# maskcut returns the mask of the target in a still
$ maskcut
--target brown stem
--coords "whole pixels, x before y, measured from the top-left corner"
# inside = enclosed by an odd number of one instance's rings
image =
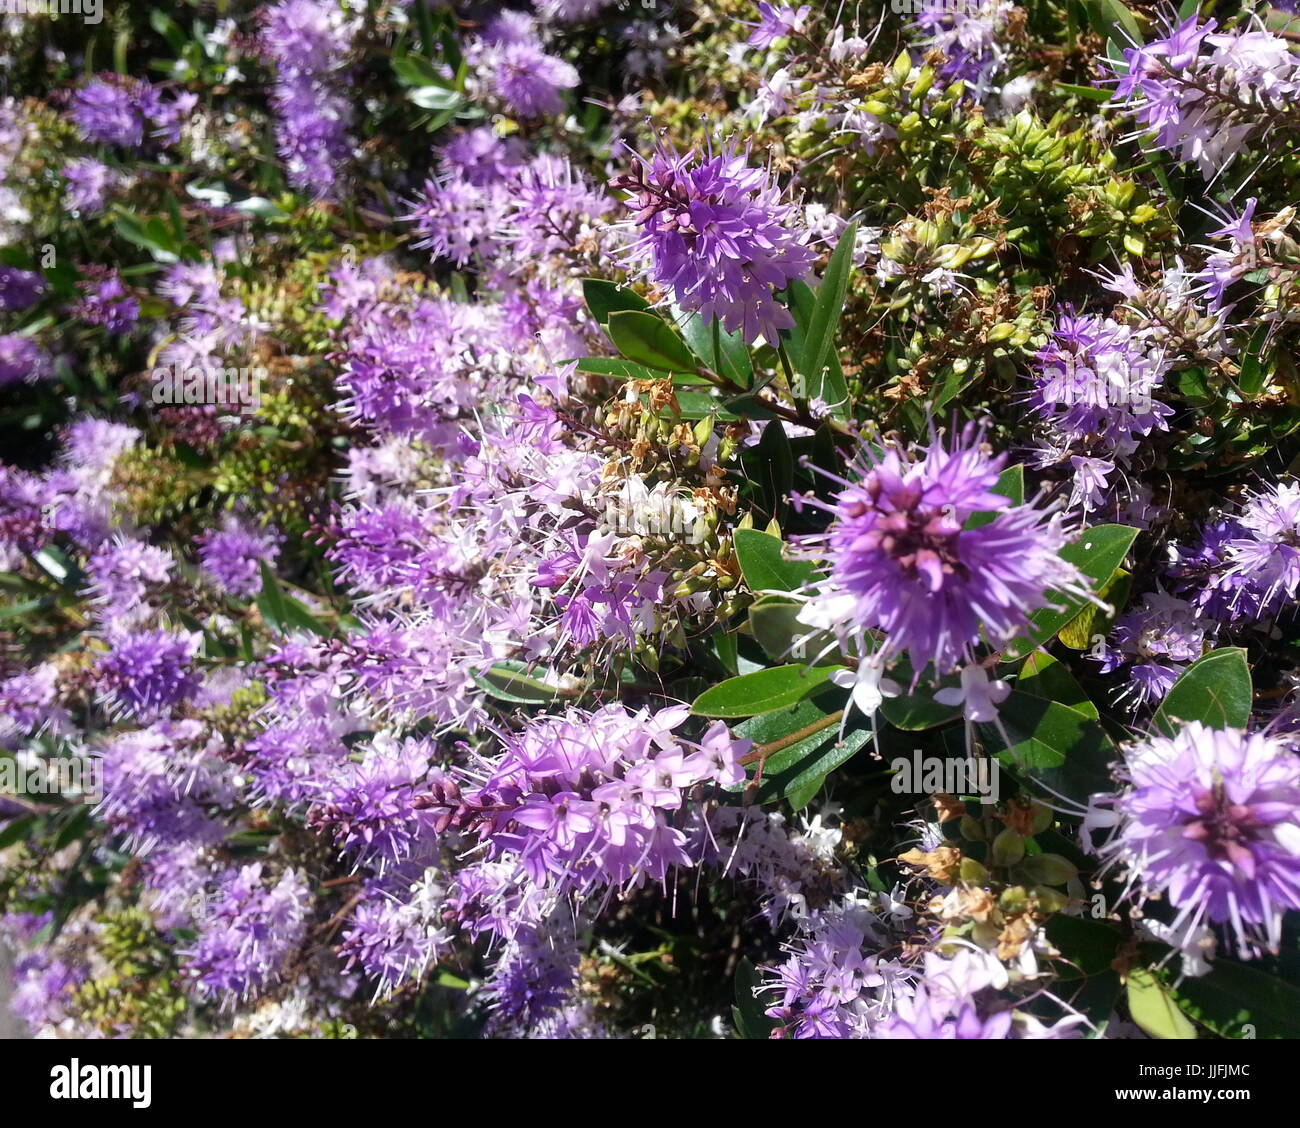
[[[757,761],[764,761],[770,755],[794,744],[840,721],[845,711],[841,709],[783,737],[767,743],[758,745],[749,753],[742,757],[739,762],[744,765]]]

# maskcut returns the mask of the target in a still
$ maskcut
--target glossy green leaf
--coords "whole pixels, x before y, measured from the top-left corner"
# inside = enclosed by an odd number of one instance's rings
[[[700,695],[692,705],[692,711],[698,715],[727,718],[752,716],[787,707],[797,702],[827,681],[834,671],[843,668],[839,666],[807,668],[801,665],[787,665],[757,671],[721,682]]]
[[[661,371],[693,371],[697,365],[683,341],[663,319],[648,312],[628,310],[610,312],[607,325],[611,338],[621,354],[628,359]]]
[[[1086,530],[1072,543],[1061,550],[1061,557],[1076,566],[1090,583],[1094,592],[1100,590],[1122,563],[1139,531],[1135,528],[1119,525],[1101,525]],[[1049,640],[1063,627],[1072,620],[1086,601],[1083,596],[1049,593],[1049,605],[1032,616],[1029,637],[1017,640],[1003,650],[1003,657],[1010,660],[1024,657],[1034,648]]]
[[[1133,968],[1128,973],[1126,994],[1130,1014],[1135,1024],[1151,1037],[1163,1040],[1189,1040],[1197,1037],[1194,1026],[1182,1012],[1166,986],[1150,971],[1144,968]]]
[[[492,697],[518,704],[544,704],[555,700],[563,695],[560,689],[528,674],[528,664],[512,660],[500,660],[484,671],[474,676],[474,681]]]
[[[1237,648],[1223,648],[1209,652],[1187,668],[1167,694],[1153,720],[1154,727],[1170,736],[1177,728],[1177,721],[1198,721],[1210,728],[1245,728],[1249,721],[1253,694],[1251,675],[1244,650]]]
[[[752,592],[797,590],[815,574],[813,564],[806,561],[789,559],[785,554],[785,543],[778,538],[762,531],[751,529],[737,529],[733,535],[733,543],[745,580]]]
[[[607,323],[611,314],[620,311],[648,311],[651,307],[646,300],[633,290],[603,279],[587,278],[582,281],[583,294],[588,309],[595,321],[602,325]]]
[[[818,398],[832,405],[836,415],[847,415],[848,388],[839,365],[828,365],[828,359],[833,352],[852,267],[852,258],[858,225],[851,221],[841,234],[816,294],[816,298],[805,331],[799,369],[806,381],[806,399]]]

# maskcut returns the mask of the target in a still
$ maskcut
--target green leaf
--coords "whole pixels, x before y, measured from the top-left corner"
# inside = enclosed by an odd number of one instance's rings
[[[761,491],[760,508],[769,516],[782,521],[788,508],[788,499],[794,484],[794,460],[790,442],[782,422],[775,419],[767,423],[758,443],[743,454],[743,462],[753,482]]]
[[[607,323],[612,312],[622,311],[646,312],[650,309],[649,303],[633,290],[603,279],[587,278],[582,281],[584,300],[591,315],[597,323],[603,325]]]
[[[22,839],[34,826],[37,817],[31,814],[16,817],[6,825],[0,828],[0,851]]]
[[[616,377],[622,379],[647,380],[658,380],[663,378],[663,374],[639,364],[624,359],[612,358],[582,358],[577,361],[577,369],[583,372]]]
[[[1251,675],[1244,650],[1239,648],[1223,648],[1209,652],[1187,668],[1169,691],[1153,719],[1154,726],[1166,735],[1172,735],[1177,729],[1177,721],[1199,721],[1211,729],[1245,728],[1249,721],[1253,694]]]
[[[768,755],[762,765],[761,780],[754,799],[761,804],[787,800],[797,808],[804,806],[821,788],[826,776],[862,749],[871,739],[870,730],[863,728],[850,729],[840,741],[841,718],[836,715],[844,696],[842,691],[829,690],[815,695],[789,708],[750,719],[735,727],[735,734],[759,744],[770,744],[817,725],[809,735]],[[735,793],[744,792],[749,782],[728,789]],[[750,779],[759,778],[759,769],[756,763],[751,769]]]
[[[259,566],[262,582],[261,590],[256,602],[260,612],[269,625],[276,629],[283,629],[286,619],[284,597],[275,574],[265,561],[260,561]]]
[[[782,540],[765,532],[752,529],[737,529],[733,535],[733,544],[746,582],[752,592],[773,591],[790,591],[798,589],[813,576],[815,570],[812,563],[787,559],[783,552],[785,546]]]
[[[879,711],[894,727],[906,731],[924,731],[954,721],[962,715],[962,707],[944,705],[934,700],[932,691],[883,699]],[[904,674],[900,669],[895,676],[901,686],[910,683],[910,674]],[[958,685],[958,678],[948,678],[943,680],[940,687]]]
[[[1026,659],[1015,685],[1017,690],[1063,704],[1094,720],[1099,719],[1099,711],[1082,687],[1066,667],[1054,657],[1041,650],[1032,654]]]
[[[828,680],[841,666],[807,668],[801,665],[787,665],[757,671],[724,681],[704,692],[693,703],[691,712],[703,716],[728,718],[753,716],[787,707],[799,701]]]
[[[1062,83],[1055,83],[1057,91],[1064,94],[1077,96],[1086,100],[1101,102],[1109,101],[1112,92],[1104,88]]]
[[[1116,30],[1122,30],[1123,35],[1113,37],[1124,41],[1125,46],[1130,47],[1143,44],[1143,37],[1136,19],[1131,11],[1119,0],[1085,0],[1090,25],[1097,34],[1104,39],[1109,39]]]
[[[608,319],[608,331],[619,352],[628,359],[662,371],[694,371],[696,367],[693,357],[683,341],[663,319],[648,312],[622,310],[611,312]]]
[[[1047,937],[1064,957],[1053,966],[1062,979],[1073,979],[1105,973],[1109,971],[1119,952],[1124,936],[1117,928],[1100,920],[1056,914],[1047,921],[1045,928]]]
[[[474,676],[474,681],[490,695],[499,699],[518,704],[542,704],[553,701],[563,695],[560,689],[529,675],[527,664],[512,660],[499,660],[483,672]]]
[[[1138,533],[1138,529],[1120,525],[1100,525],[1084,531],[1076,541],[1064,547],[1060,554],[1062,558],[1078,567],[1095,593],[1109,580],[1122,563]],[[1050,639],[1063,627],[1072,620],[1087,600],[1082,596],[1053,592],[1048,595],[1049,606],[1032,615],[1029,637],[1015,641],[1004,648],[1003,657],[1008,660],[1023,658],[1032,650]]]
[[[1273,322],[1266,321],[1258,327],[1241,358],[1237,382],[1242,391],[1252,395],[1262,393],[1266,384],[1269,373],[1261,358],[1263,350],[1273,329]]]
[[[1135,1024],[1151,1037],[1163,1040],[1185,1040],[1197,1038],[1195,1028],[1178,1007],[1167,987],[1149,969],[1135,968],[1129,971],[1127,979],[1127,998],[1130,1014]]]
[[[1057,637],[1061,644],[1073,650],[1089,650],[1099,635],[1103,637],[1108,633],[1116,615],[1090,602],[1084,604],[1074,618],[1059,631]],[[1120,608],[1126,604],[1132,585],[1132,576],[1126,569],[1118,568],[1096,594],[1113,609]]]
[[[464,95],[443,85],[426,85],[407,90],[406,97],[411,103],[422,109],[437,111],[455,111],[467,103]]]
[[[982,738],[989,750],[997,750],[998,760],[1008,767],[1040,771],[1059,768],[1069,760],[1082,765],[1108,764],[1115,756],[1115,750],[1109,738],[1099,724],[1070,706],[1014,688],[998,709],[999,724],[983,724],[979,726]]]
[[[1016,506],[1024,503],[1024,469],[1020,464],[1008,468],[1002,472],[992,492],[1009,499]],[[996,512],[979,512],[971,515],[965,524],[965,529],[975,529],[996,519]]]
[[[738,962],[735,978],[735,991],[736,1003],[733,1009],[733,1017],[737,1032],[743,1039],[768,1039],[775,1025],[774,1021],[766,1016],[762,1002],[754,995],[754,990],[760,985],[761,980],[754,966],[746,956]]]
[[[752,359],[741,332],[727,333],[718,322],[706,325],[700,315],[696,314],[680,319],[681,332],[688,345],[698,358],[712,370],[742,388],[748,388],[752,381],[753,373]]]
[[[843,309],[852,267],[852,257],[857,231],[857,222],[850,222],[841,234],[819,287],[804,337],[799,369],[807,381],[807,399],[819,398],[833,405],[835,414],[843,416],[848,412],[848,389],[839,365],[828,365],[828,357],[833,353],[835,339]]]
[[[1244,1037],[1242,1027],[1248,1024],[1254,1027],[1253,1036],[1257,1038],[1300,1038],[1300,988],[1254,967],[1216,958],[1208,975],[1185,979],[1172,990],[1182,1010],[1224,1037]]]
[[[780,664],[792,659],[817,665],[838,664],[843,660],[832,633],[822,631],[814,632],[805,624],[798,622],[797,615],[804,604],[794,599],[779,595],[766,595],[755,601],[748,610],[749,631],[768,657]],[[806,640],[797,644],[795,640]]]

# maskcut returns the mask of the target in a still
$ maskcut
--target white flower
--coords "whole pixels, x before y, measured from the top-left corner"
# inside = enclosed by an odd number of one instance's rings
[[[960,677],[960,687],[943,688],[934,694],[934,699],[940,704],[952,706],[964,703],[964,715],[966,720],[974,722],[989,722],[997,718],[997,706],[1006,699],[1010,692],[1010,686],[1002,679],[990,680],[987,671],[977,663],[963,667]]]

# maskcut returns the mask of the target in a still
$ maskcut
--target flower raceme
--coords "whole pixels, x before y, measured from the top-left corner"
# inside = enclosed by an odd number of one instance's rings
[[[941,676],[971,660],[981,639],[994,646],[1009,642],[1025,628],[1032,613],[1046,604],[1049,589],[1068,590],[1079,587],[1080,573],[1058,555],[1068,538],[1061,519],[1029,504],[1018,504],[994,491],[1006,458],[992,454],[978,428],[968,427],[947,446],[936,436],[927,447],[913,448],[893,444],[874,449],[865,443],[856,458],[857,480],[841,480],[843,488],[829,505],[805,496],[801,502],[825,509],[833,516],[827,533],[804,539],[807,550],[827,560],[829,575],[815,586],[799,620],[853,644],[861,655],[876,650],[869,664],[878,669],[906,652],[917,677],[931,664]],[[872,632],[882,632],[885,640],[877,651]],[[976,514],[991,515],[983,524],[970,524]]]
[[[1233,729],[1215,730],[1191,721],[1171,737],[1155,736],[1129,747],[1121,774],[1125,785],[1113,801],[1117,829],[1102,849],[1146,898],[1162,894],[1177,915],[1173,928],[1193,932],[1205,922],[1228,926],[1243,957],[1261,949],[1278,950],[1284,912],[1300,908],[1300,761],[1280,739]]]
[[[681,155],[662,145],[633,172],[614,177],[609,186],[632,194],[640,234],[632,253],[648,262],[646,273],[655,284],[671,290],[680,308],[699,313],[706,324],[719,319],[728,332],[741,332],[748,344],[760,339],[775,345],[780,331],[795,325],[789,311],[775,299],[774,292],[809,277],[816,255],[803,241],[804,235],[794,227],[798,207],[783,200],[767,169],[749,167],[746,157],[729,148],[703,159],[693,150]]]
[[[740,762],[751,742],[732,738],[723,723],[715,723],[696,744],[674,733],[690,715],[686,708],[631,712],[616,703],[591,713],[573,709],[563,716],[541,717],[520,732],[506,735],[503,755],[482,765],[482,784],[463,790],[451,780],[434,785],[430,806],[443,808],[442,828],[453,825],[477,835],[487,845],[490,858],[514,858],[528,879],[559,894],[638,884],[649,878],[662,883],[671,867],[692,865],[685,832],[678,824],[690,792],[698,785],[732,786],[745,778]]]

